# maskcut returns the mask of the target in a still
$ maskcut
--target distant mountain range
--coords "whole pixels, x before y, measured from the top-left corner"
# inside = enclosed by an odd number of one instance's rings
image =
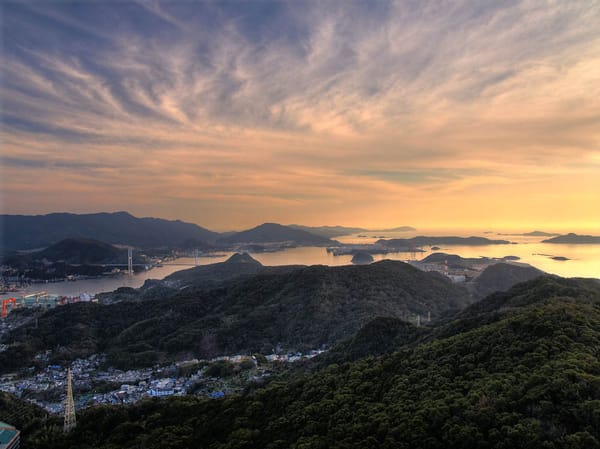
[[[571,244],[600,244],[600,236],[583,235],[579,235],[572,233],[568,233],[570,234],[560,236],[545,240],[541,243]]]
[[[0,254],[47,247],[67,238],[82,239],[91,239],[112,244],[128,245],[144,249],[164,248],[189,250],[194,249],[208,250],[238,244],[289,243],[300,246],[327,246],[337,244],[328,238],[302,229],[271,223],[266,223],[246,231],[219,233],[208,230],[195,224],[156,218],[137,218],[126,212],[84,214],[58,213],[32,216],[18,215],[0,215]]]
[[[153,218],[137,218],[126,212],[84,214],[56,213],[45,215],[28,216],[20,215],[0,215],[0,221],[2,229],[2,239],[0,243],[0,250],[4,252],[15,250],[25,250],[46,247],[67,238],[91,238],[113,244],[125,244],[143,248],[176,247],[188,239],[196,239],[206,242],[213,242],[217,240],[219,234],[190,223]]]

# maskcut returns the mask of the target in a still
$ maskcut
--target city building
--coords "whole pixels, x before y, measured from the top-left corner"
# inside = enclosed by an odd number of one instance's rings
[[[20,431],[14,427],[4,422],[0,421],[0,449],[18,449],[20,445]]]

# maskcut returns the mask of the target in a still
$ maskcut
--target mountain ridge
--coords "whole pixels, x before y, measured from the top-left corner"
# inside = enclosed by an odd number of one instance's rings
[[[154,248],[167,246],[176,247],[187,239],[195,238],[209,243],[215,241],[219,237],[218,233],[213,232],[194,224],[181,221],[147,217],[138,218],[124,211],[110,213],[106,212],[87,214],[57,213],[42,215],[0,215],[0,220],[3,230],[2,240],[0,244],[0,251],[8,251],[34,249],[48,246],[67,238],[91,238],[113,244],[123,244],[145,248]]]

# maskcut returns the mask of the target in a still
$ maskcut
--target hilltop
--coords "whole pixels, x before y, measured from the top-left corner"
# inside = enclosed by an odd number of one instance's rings
[[[234,233],[218,240],[220,244],[282,243],[287,242],[299,245],[324,246],[334,245],[336,242],[324,237],[310,233],[304,230],[294,228],[274,223],[265,223],[254,228],[244,231]]]
[[[600,345],[600,290],[598,284],[583,280],[542,277],[488,298],[467,309],[450,323],[441,325],[442,331],[414,341],[411,328],[398,323],[376,323],[369,334],[407,335],[399,338],[397,352],[328,367],[318,372],[287,383],[277,383],[247,395],[218,400],[210,400],[187,397],[158,401],[145,401],[129,407],[96,407],[79,413],[77,428],[67,436],[53,434],[49,441],[47,430],[42,427],[31,439],[33,447],[160,448],[167,438],[172,448],[203,447],[219,448],[244,447],[402,448],[423,447],[434,449],[490,448],[595,448],[600,440],[598,381],[599,364],[596,350]]]
[[[341,342],[328,351],[320,355],[314,362],[316,366],[322,368],[334,363],[346,363],[369,357],[392,353],[404,346],[415,342],[429,333],[428,329],[416,327],[415,325],[400,319],[391,317],[377,317],[370,321],[353,336]]]
[[[76,238],[67,238],[40,251],[12,254],[2,258],[2,264],[14,271],[20,276],[31,279],[60,279],[72,275],[96,276],[100,275],[108,269],[102,264],[127,264],[127,250],[118,248],[107,243],[92,239]],[[145,257],[140,258],[140,254],[136,254],[136,260],[146,260]]]
[[[202,289],[206,290],[220,286],[237,279],[246,278],[261,273],[284,273],[303,267],[301,266],[280,266],[266,267],[246,253],[234,253],[230,258],[223,262],[195,267],[175,272],[159,281],[156,280],[148,281],[142,290],[147,290],[151,287],[160,286],[179,290],[189,288],[197,290]]]
[[[114,262],[124,258],[126,251],[104,242],[92,239],[76,238],[69,238],[61,241],[39,252],[32,253],[28,254],[35,259],[46,259],[50,261],[63,261],[70,264],[90,264]]]
[[[474,285],[475,291],[478,297],[483,297],[497,291],[505,291],[517,284],[523,282],[536,278],[545,274],[544,272],[532,266],[527,265],[502,263],[497,263],[487,267],[483,271],[474,281]]]
[[[125,257],[126,263],[126,251],[109,244],[94,239],[74,238],[68,238],[48,247],[44,250],[6,257],[3,262],[9,265],[21,265],[29,262],[45,260],[51,262],[56,262],[60,261],[70,264],[93,264],[114,262]]]
[[[56,213],[32,216],[20,215],[0,215],[0,221],[3,227],[3,240],[0,244],[0,251],[22,250],[46,247],[67,238],[77,238],[94,239],[113,244],[122,244],[145,248],[176,247],[186,240],[192,238],[207,242],[214,242],[220,235],[196,225],[177,220],[173,221],[156,218],[137,218],[126,212],[109,213],[84,214]]]
[[[180,288],[184,288],[188,286],[200,286],[209,283],[216,283],[242,276],[257,274],[264,269],[263,265],[248,254],[235,253],[224,262],[200,266],[178,271],[171,274],[166,277],[160,282],[163,284]]]

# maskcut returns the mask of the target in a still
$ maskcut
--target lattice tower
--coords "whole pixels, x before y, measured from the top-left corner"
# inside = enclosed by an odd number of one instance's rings
[[[72,373],[69,367],[67,375],[67,394],[65,406],[64,423],[64,432],[66,433],[70,431],[76,427],[76,422],[75,405],[73,397],[72,382]]]

